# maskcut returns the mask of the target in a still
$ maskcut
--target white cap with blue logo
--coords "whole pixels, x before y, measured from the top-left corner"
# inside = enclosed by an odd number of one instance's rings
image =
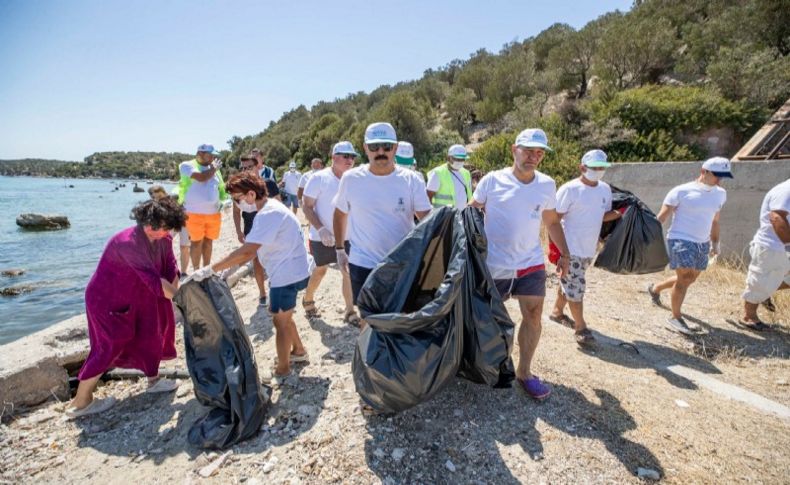
[[[366,130],[364,136],[364,144],[377,143],[397,143],[397,139],[395,129],[390,123],[382,122],[378,122],[369,125]]]
[[[581,160],[582,165],[593,168],[604,167],[602,168],[610,167],[611,163],[608,160],[607,156],[605,152],[599,149],[595,149],[589,151],[584,154]]]
[[[359,154],[355,150],[352,143],[349,141],[341,141],[336,143],[333,147],[332,151],[332,155],[344,154],[348,154],[358,156]]]
[[[544,131],[536,128],[537,129],[524,129],[516,138],[515,144],[520,147],[533,148],[540,148],[546,150],[552,150],[548,145],[547,137]]]
[[[723,178],[734,178],[731,172],[731,161],[723,157],[714,157],[705,161],[702,166],[703,169],[713,173],[716,177]]]
[[[457,144],[453,144],[455,145],[450,146],[447,153],[449,157],[458,159],[462,159],[464,160],[468,158],[468,154],[466,149],[463,145]]]

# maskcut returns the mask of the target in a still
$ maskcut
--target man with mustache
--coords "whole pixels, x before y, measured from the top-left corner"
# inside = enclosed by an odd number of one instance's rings
[[[348,273],[351,281],[352,295],[355,304],[363,284],[372,270],[414,227],[414,217],[423,218],[432,209],[422,181],[414,171],[397,169],[394,162],[397,143],[396,132],[390,123],[379,122],[368,125],[364,137],[364,147],[369,163],[347,171],[341,179],[334,202],[335,206],[333,221],[335,244],[338,265],[341,270]],[[350,243],[350,254],[347,255],[343,243],[347,239]]]
[[[534,399],[543,400],[550,395],[552,389],[531,372],[531,365],[540,337],[546,275],[540,237],[541,222],[545,225],[551,238],[560,250],[561,256],[557,264],[562,278],[566,277],[569,265],[569,251],[559,217],[556,211],[556,185],[554,179],[536,170],[549,148],[545,133],[539,129],[526,129],[519,134],[511,148],[514,161],[512,167],[493,171],[482,178],[476,188],[470,205],[485,210],[485,231],[488,242],[487,264],[499,292],[505,300],[511,296],[518,300],[522,318],[518,331],[519,359],[516,375],[518,384]]]

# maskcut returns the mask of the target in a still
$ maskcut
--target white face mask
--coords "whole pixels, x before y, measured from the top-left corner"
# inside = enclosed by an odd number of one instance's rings
[[[584,177],[590,181],[595,182],[596,182],[602,179],[605,173],[605,170],[595,171],[597,170],[591,170],[587,169],[584,173]]]
[[[463,168],[464,166],[464,162],[460,161],[454,161],[453,163],[452,161],[452,166],[455,170],[459,170]]]

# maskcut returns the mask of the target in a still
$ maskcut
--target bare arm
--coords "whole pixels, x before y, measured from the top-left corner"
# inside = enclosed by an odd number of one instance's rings
[[[339,209],[335,209],[333,217],[333,231],[335,238],[336,244],[336,248],[341,247],[346,239],[346,231],[348,215],[340,210]]]
[[[299,187],[297,191],[297,197],[300,201],[303,199],[304,187]]]
[[[316,199],[311,197],[304,197],[302,209],[305,216],[308,221],[316,230],[321,229],[323,225],[315,211]],[[299,189],[300,193],[304,189]]]
[[[657,216],[657,218],[662,225],[667,221],[670,215],[674,213],[675,207],[664,204],[661,208]]]
[[[241,211],[235,203],[232,206],[232,215],[235,228],[239,240],[242,244],[244,241],[244,235],[243,231],[241,227]]]
[[[427,196],[430,202],[431,201],[432,203],[434,197],[436,193],[435,191],[427,190],[426,189]]]
[[[212,165],[208,170],[201,172],[195,172],[191,174],[191,178],[199,182],[205,182],[212,179],[216,173],[216,168]]]
[[[790,244],[790,224],[787,219],[788,213],[787,211],[777,210],[769,212],[769,220],[775,232],[780,240],[785,244]]]
[[[242,246],[232,252],[227,256],[219,261],[211,265],[213,271],[218,272],[232,267],[236,265],[240,265],[246,263],[254,258],[260,246],[259,244],[249,243],[244,243]]]
[[[622,217],[622,215],[619,211],[615,210],[611,210],[611,211],[606,212],[603,217],[603,222],[609,222],[618,219]]]
[[[427,211],[415,211],[415,216],[416,216],[418,220],[421,220],[425,217],[430,213],[430,210],[425,210]]]
[[[547,209],[542,212],[542,220],[547,229],[550,238],[559,249],[562,254],[558,263],[558,268],[560,273],[560,277],[565,277],[568,272],[569,264],[569,251],[562,226],[560,222],[562,217],[553,209]]]
[[[473,207],[484,210],[485,206],[485,204],[479,202],[472,198],[468,205],[472,207]]]
[[[720,214],[721,213],[717,212],[714,217],[712,223],[710,236],[712,245],[715,246],[717,245],[720,239]]]
[[[178,289],[178,278],[175,278],[172,283],[163,278],[160,278],[164,295],[168,299],[172,299],[176,293]]]

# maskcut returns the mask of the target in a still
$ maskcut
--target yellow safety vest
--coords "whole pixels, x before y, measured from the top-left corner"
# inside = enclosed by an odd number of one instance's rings
[[[181,175],[178,188],[178,203],[183,205],[185,198],[187,192],[194,181],[191,177]],[[217,171],[215,175],[219,182],[219,198],[220,202],[225,201],[228,197],[225,186],[225,184],[220,171]],[[201,166],[196,158],[184,163],[188,163],[200,171]]]
[[[439,178],[440,185],[437,191],[433,197],[432,203],[434,207],[451,206],[455,206],[455,185],[453,180],[454,176],[451,172],[447,164],[442,165],[433,170]],[[462,168],[456,171],[461,174],[466,189],[467,201],[471,199],[472,195],[471,190],[471,174],[466,168]]]

